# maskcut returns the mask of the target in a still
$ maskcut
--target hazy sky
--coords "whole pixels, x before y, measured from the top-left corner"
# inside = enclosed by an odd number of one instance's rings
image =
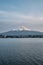
[[[43,31],[43,0],[0,0],[0,32],[6,31],[16,28],[20,26],[24,26],[23,25],[28,27],[29,28],[34,30],[38,30]]]

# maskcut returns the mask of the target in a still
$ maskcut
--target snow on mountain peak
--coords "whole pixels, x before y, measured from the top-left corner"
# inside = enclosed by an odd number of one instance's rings
[[[20,26],[20,27],[16,29],[12,29],[17,31],[18,29],[19,31],[26,30],[31,30],[29,29],[28,28],[24,26]]]
[[[28,27],[22,26],[17,30],[31,30],[27,28]]]

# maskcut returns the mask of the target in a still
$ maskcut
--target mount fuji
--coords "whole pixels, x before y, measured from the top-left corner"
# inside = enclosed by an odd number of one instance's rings
[[[21,37],[26,38],[29,37],[27,38],[32,37],[43,37],[43,32],[35,31],[31,31],[33,30],[26,28],[28,27],[22,26],[17,29],[14,29],[10,31],[6,32],[0,34],[0,37],[3,37],[1,36],[6,37],[19,38],[23,38]]]

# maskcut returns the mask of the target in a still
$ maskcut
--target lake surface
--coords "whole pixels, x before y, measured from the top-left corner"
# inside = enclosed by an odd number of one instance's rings
[[[1,39],[0,37],[0,65],[43,65],[43,38],[12,38],[10,39],[11,38],[4,39],[6,38]]]

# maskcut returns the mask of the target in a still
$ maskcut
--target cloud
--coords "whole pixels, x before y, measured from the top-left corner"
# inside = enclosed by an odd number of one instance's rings
[[[5,11],[0,11],[0,22],[1,20],[5,21],[3,20],[8,21],[15,21],[15,19],[18,20],[22,19],[23,21],[23,19],[28,20],[38,21],[39,20],[43,20],[43,17],[39,16],[41,17],[37,16],[38,17],[28,15],[22,14],[18,12],[12,11],[13,12]]]
[[[13,12],[5,11],[0,11],[0,31],[6,31],[14,28],[22,25],[27,26],[31,29],[35,29],[43,31],[42,27],[43,29],[43,17],[41,16],[33,16],[22,14],[18,12],[12,11]]]

